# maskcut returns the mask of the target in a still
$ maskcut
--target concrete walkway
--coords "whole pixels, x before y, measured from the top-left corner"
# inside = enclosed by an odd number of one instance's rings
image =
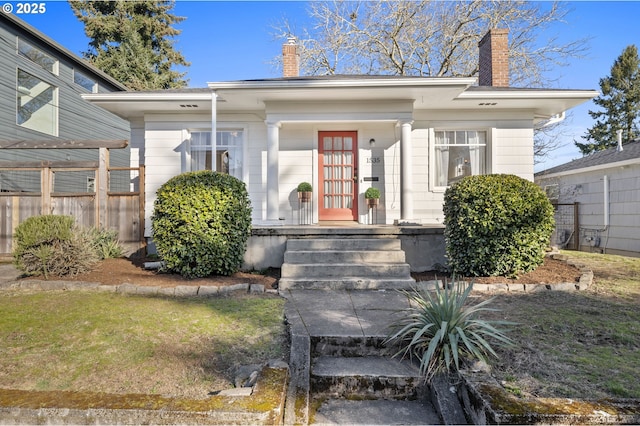
[[[287,407],[297,402],[300,406],[300,395],[306,393],[307,403],[311,398],[309,391],[309,377],[311,344],[308,342],[325,337],[350,338],[387,337],[390,330],[389,326],[397,317],[397,312],[410,306],[406,296],[394,290],[286,290],[280,292],[288,301],[285,307],[285,314],[291,328],[292,344],[292,357],[290,361],[291,375]],[[441,419],[429,401],[394,401],[390,400],[356,401],[329,400],[322,404],[313,418],[313,413],[298,411],[295,417],[293,410],[285,409],[285,424],[294,424],[311,422],[337,424],[439,424]]]
[[[327,336],[364,337],[387,337],[389,330],[389,326],[396,317],[393,312],[410,307],[407,298],[396,290],[355,290],[351,291],[335,290],[287,290],[279,293],[288,300],[286,307],[286,314],[293,331],[315,337]]]

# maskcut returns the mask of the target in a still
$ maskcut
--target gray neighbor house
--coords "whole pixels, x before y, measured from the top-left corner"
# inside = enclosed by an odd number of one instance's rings
[[[81,95],[89,93],[107,93],[127,91],[127,87],[13,15],[0,13],[0,201],[3,213],[0,219],[0,254],[11,250],[11,236],[16,225],[31,215],[47,213],[71,214],[87,201],[82,199],[83,193],[96,199],[97,171],[101,149],[106,153],[106,167],[131,167],[130,130],[129,122],[83,99]],[[87,217],[81,223],[95,225],[99,223],[98,208],[93,206],[84,213]],[[130,171],[125,171],[122,179],[113,179],[121,182],[122,190],[131,190]],[[52,194],[74,194],[74,199],[53,198]]]
[[[604,150],[543,171],[535,174],[535,182],[544,189],[557,207],[556,214],[556,231],[552,243],[562,246],[587,251],[638,257],[640,253],[640,139]]]

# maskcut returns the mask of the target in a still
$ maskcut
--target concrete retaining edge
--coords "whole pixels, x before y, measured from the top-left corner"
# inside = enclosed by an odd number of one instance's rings
[[[488,372],[466,370],[461,372],[462,382],[458,387],[458,397],[465,410],[469,420],[474,424],[640,424],[640,400],[632,399],[582,400],[564,398],[519,398],[505,390]]]
[[[288,381],[288,369],[277,366],[263,368],[251,395],[243,396],[213,396],[204,400],[187,400],[150,395],[118,395],[83,393],[89,402],[69,402],[67,408],[56,399],[49,401],[51,393],[59,395],[65,392],[43,392],[0,389],[0,424],[7,425],[40,424],[78,424],[82,425],[95,424],[187,424],[199,425],[214,424],[250,424],[281,425],[284,421],[284,404]],[[99,401],[99,408],[96,408],[96,401],[91,402],[92,398]],[[74,397],[79,393],[73,393],[69,401],[74,401]]]
[[[0,290],[64,291],[75,291],[80,290],[142,295],[178,297],[206,297],[223,296],[236,291],[257,294],[265,293],[277,295],[277,290],[268,289],[262,284],[256,284],[244,283],[227,286],[190,286],[186,285],[171,287],[141,286],[129,283],[125,283],[118,285],[104,285],[100,283],[76,281],[58,281],[30,280],[19,280],[0,283]]]

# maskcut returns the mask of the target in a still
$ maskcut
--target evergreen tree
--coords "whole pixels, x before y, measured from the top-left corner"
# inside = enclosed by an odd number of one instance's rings
[[[626,47],[622,54],[615,61],[611,69],[611,75],[600,80],[601,95],[594,99],[594,103],[604,110],[598,111],[589,111],[589,115],[596,120],[595,125],[582,137],[587,141],[584,143],[574,142],[584,156],[585,155],[617,145],[617,131],[622,129],[622,141],[630,141],[639,136],[640,112],[640,60],[635,44]]]
[[[186,19],[170,13],[175,1],[165,0],[138,0],[134,1],[118,0],[114,1],[70,0],[70,4],[76,16],[85,26],[85,33],[91,39],[89,50],[83,54],[91,63],[134,90],[145,90],[164,89],[185,87],[188,83],[184,79],[185,73],[178,72],[172,67],[189,65],[181,53],[174,49],[172,38],[178,35],[182,32],[171,26]]]

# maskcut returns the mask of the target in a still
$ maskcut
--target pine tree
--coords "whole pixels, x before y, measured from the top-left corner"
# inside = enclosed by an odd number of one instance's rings
[[[186,18],[176,16],[170,13],[175,1],[165,0],[130,1],[122,0],[111,1],[71,0],[70,4],[76,16],[85,26],[85,33],[91,40],[88,51],[83,55],[93,64],[132,89],[141,90],[167,89],[185,87],[188,82],[183,77],[187,74],[175,71],[174,66],[181,66],[185,67],[189,65],[181,53],[175,50],[173,44],[173,38],[182,32],[171,26],[182,21]]]
[[[600,80],[601,95],[594,99],[594,103],[604,110],[598,111],[589,111],[589,115],[596,120],[595,125],[589,129],[583,137],[587,143],[574,142],[584,156],[585,155],[617,145],[617,131],[622,130],[622,142],[632,140],[639,136],[640,112],[640,60],[635,44],[626,47],[622,54],[615,61],[611,69],[611,75]]]

